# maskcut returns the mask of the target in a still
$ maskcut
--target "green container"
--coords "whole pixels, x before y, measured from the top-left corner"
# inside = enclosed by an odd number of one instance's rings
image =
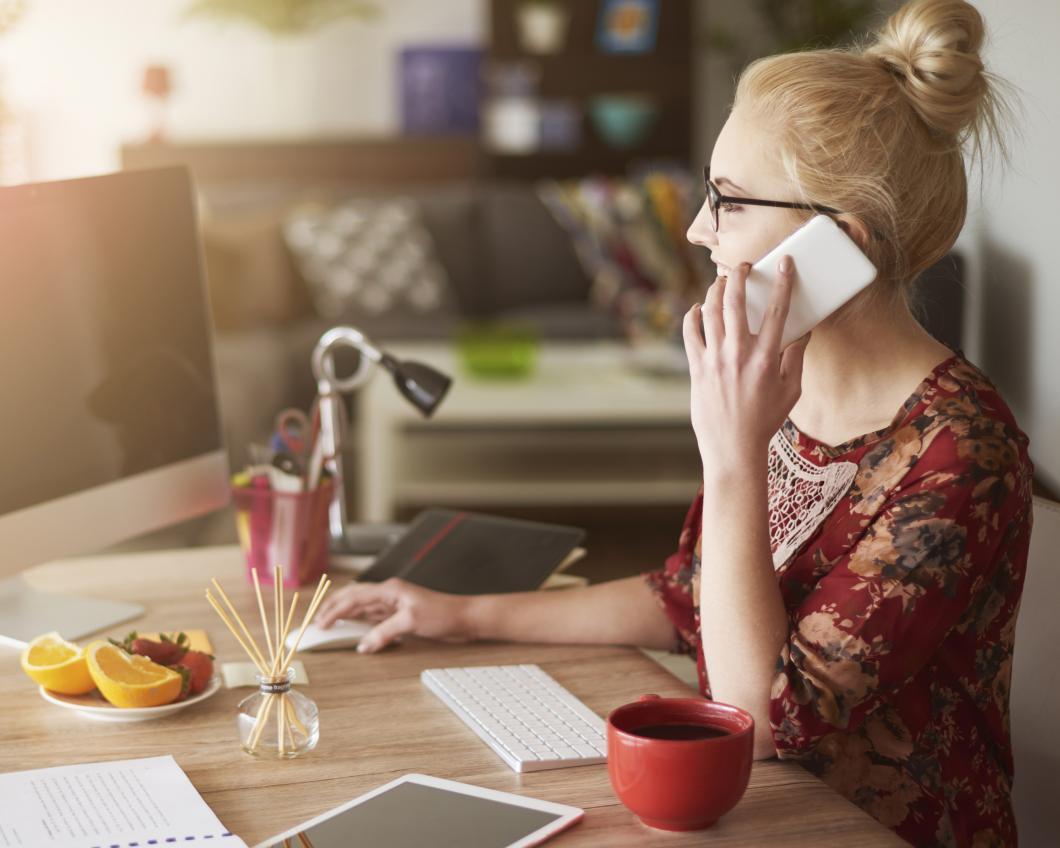
[[[535,328],[523,325],[505,324],[479,324],[466,326],[457,333],[457,348],[464,367],[471,374],[478,377],[511,379],[528,377],[534,370],[539,345],[538,334]]]

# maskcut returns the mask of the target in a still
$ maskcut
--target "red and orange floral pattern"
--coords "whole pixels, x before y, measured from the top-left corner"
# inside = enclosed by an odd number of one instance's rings
[[[1008,707],[1015,624],[1024,577],[1031,524],[1031,466],[1025,437],[1000,395],[983,373],[958,354],[938,366],[920,385],[887,428],[834,447],[817,442],[786,421],[781,432],[801,455],[819,465],[841,460],[858,464],[858,472],[843,499],[794,555],[775,569],[790,620],[789,637],[780,654],[771,693],[771,724],[778,757],[795,760],[916,846],[1014,846],[1017,837],[1010,799],[1013,772]],[[699,637],[700,496],[687,515],[677,552],[647,577],[675,626],[675,648],[697,657],[702,692],[711,695]]]

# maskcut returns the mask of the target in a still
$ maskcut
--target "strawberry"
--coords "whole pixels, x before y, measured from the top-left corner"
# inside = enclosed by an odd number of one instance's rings
[[[171,666],[178,662],[187,652],[187,636],[182,632],[174,640],[164,634],[161,635],[161,642],[140,637],[133,631],[120,643],[112,639],[111,642],[131,654],[142,655],[161,665]]]
[[[177,670],[186,669],[189,676],[188,695],[196,695],[203,691],[206,687],[213,674],[213,657],[203,652],[192,650],[188,650],[174,666]]]
[[[133,640],[130,653],[146,656],[155,662],[162,665],[173,665],[183,656],[185,649],[172,642],[159,642],[142,638]]]
[[[182,679],[182,683],[180,693],[175,701],[183,701],[189,696],[191,683],[191,675],[189,670],[182,666],[177,665],[172,667],[175,671],[179,673]]]

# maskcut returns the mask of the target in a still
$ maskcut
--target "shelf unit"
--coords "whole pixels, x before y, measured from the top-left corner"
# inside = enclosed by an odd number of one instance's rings
[[[550,423],[534,428],[515,427],[498,417],[487,426],[448,426],[444,419],[426,425],[408,420],[404,425],[400,451],[394,452],[393,499],[397,504],[421,506],[450,502],[457,496],[463,505],[518,506],[544,505],[686,503],[700,481],[696,447],[687,422],[630,420],[608,423],[587,419],[583,424]]]
[[[538,95],[542,100],[563,99],[573,101],[582,111],[582,144],[570,151],[539,151],[521,154],[498,153],[482,146],[483,171],[487,176],[519,180],[578,177],[590,174],[623,175],[639,162],[673,162],[687,166],[692,159],[693,59],[694,36],[692,0],[660,0],[656,43],[652,52],[641,54],[614,54],[601,51],[595,43],[602,0],[562,0],[570,15],[566,42],[561,52],[544,56],[525,52],[520,46],[516,20],[519,8],[526,0],[491,0],[486,63],[523,62],[536,65],[540,72]],[[651,97],[660,107],[655,124],[640,144],[627,150],[611,147],[597,135],[587,108],[592,97],[605,94],[641,94]]]

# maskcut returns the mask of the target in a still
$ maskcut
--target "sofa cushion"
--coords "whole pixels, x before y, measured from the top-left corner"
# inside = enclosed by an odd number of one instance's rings
[[[486,287],[480,248],[481,237],[478,231],[479,211],[476,192],[468,186],[460,185],[426,189],[408,194],[417,202],[424,224],[433,237],[437,257],[446,269],[454,297],[461,315],[474,316],[481,315],[488,311],[489,305],[482,293]]]
[[[339,321],[401,313],[424,315],[452,310],[447,273],[436,256],[433,238],[422,222],[419,207],[409,198],[355,198],[334,207],[316,203],[294,209],[286,220],[284,231],[287,243],[307,284],[317,312],[322,317]]]
[[[485,187],[480,193],[478,226],[483,276],[488,288],[484,294],[493,313],[547,303],[586,303],[591,283],[580,265],[569,238],[536,194],[532,186],[498,184]]]
[[[481,313],[486,307],[482,299],[482,272],[479,251],[480,236],[476,229],[478,218],[478,193],[466,183],[426,186],[403,186],[400,195],[413,201],[418,209],[421,222],[432,237],[436,256],[446,271],[452,295],[461,314]],[[394,190],[377,186],[336,185],[300,196],[300,203],[291,198],[288,211],[304,204],[319,204],[334,208],[348,202],[381,202],[395,197]]]
[[[304,288],[283,242],[281,226],[287,204],[268,205],[232,210],[223,210],[206,207],[203,212],[203,244],[214,324],[220,331],[235,331],[259,327],[278,327],[311,313],[311,307]]]

